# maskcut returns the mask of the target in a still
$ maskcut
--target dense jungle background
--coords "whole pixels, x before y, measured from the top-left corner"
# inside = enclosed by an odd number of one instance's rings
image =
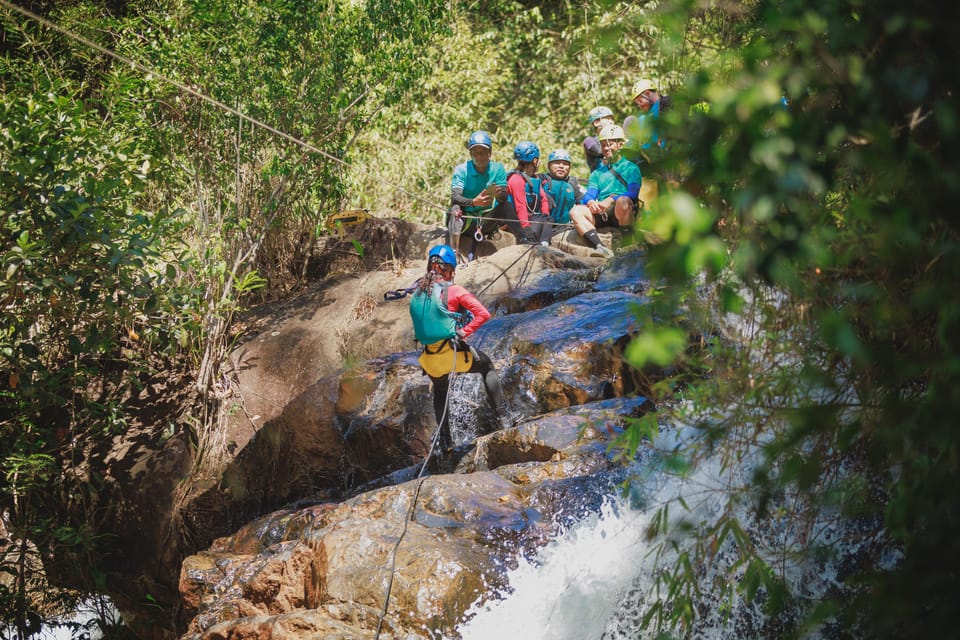
[[[587,178],[580,148],[589,109],[604,103],[621,118],[633,110],[628,89],[639,76],[654,77],[675,104],[663,121],[668,154],[661,161],[682,183],[649,205],[640,224],[657,293],[630,351],[633,365],[677,363],[676,375],[657,387],[659,406],[699,426],[704,437],[672,459],[678,474],[718,450],[728,465],[750,465],[750,483],[734,488],[755,518],[775,518],[798,530],[824,513],[858,522],[899,549],[883,572],[849,571],[855,602],[817,596],[789,633],[800,635],[828,623],[840,637],[940,637],[955,635],[960,561],[960,451],[956,418],[960,397],[960,241],[954,209],[960,187],[957,24],[934,2],[754,0],[743,2],[553,2],[401,0],[0,0],[0,457],[0,619],[23,638],[39,620],[109,586],[111,577],[99,561],[111,545],[97,527],[111,506],[97,501],[98,478],[77,465],[97,443],[141,421],[145,381],[162,378],[187,417],[201,461],[215,435],[221,364],[243,327],[236,320],[244,309],[298,292],[310,281],[312,250],[338,211],[365,208],[375,215],[440,224],[453,166],[465,159],[464,139],[475,128],[493,133],[496,159],[510,166],[510,150],[521,138],[572,151],[575,174]],[[666,568],[650,628],[681,637],[693,618],[696,577],[721,541],[734,539],[739,553],[728,588],[762,600],[772,616],[786,602],[806,595],[792,593],[731,512],[676,530],[654,526],[649,535],[684,551]],[[716,314],[749,310],[760,324],[750,349],[734,349],[722,336],[691,351],[686,335]],[[655,424],[647,419],[624,435],[634,447]],[[831,550],[813,542],[790,553],[825,554]]]

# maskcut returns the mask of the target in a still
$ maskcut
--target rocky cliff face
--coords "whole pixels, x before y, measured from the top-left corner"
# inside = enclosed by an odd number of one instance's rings
[[[435,230],[418,229],[405,235],[407,258],[389,263],[389,270],[333,275],[301,298],[249,315],[250,337],[236,349],[215,449],[198,461],[186,433],[175,430],[159,447],[129,448],[115,455],[116,467],[139,470],[134,491],[116,491],[117,513],[128,514],[118,534],[118,557],[136,558],[116,600],[141,637],[167,637],[184,632],[195,637],[246,637],[305,633],[313,637],[370,638],[379,624],[394,637],[424,637],[449,629],[487,584],[493,584],[517,551],[547,539],[558,520],[589,506],[616,466],[606,448],[628,418],[651,408],[642,398],[642,383],[622,360],[622,349],[636,329],[628,308],[643,301],[644,284],[635,253],[607,264],[589,257],[574,235],[554,239],[557,248],[513,246],[508,239],[480,254],[486,256],[458,270],[457,281],[478,295],[496,315],[470,340],[495,360],[511,405],[527,418],[519,427],[474,440],[490,426],[479,385],[468,374],[454,384],[454,432],[461,446],[443,464],[430,466],[416,479],[434,430],[429,381],[418,368],[406,301],[384,301],[384,292],[409,286],[423,271],[426,247],[437,241]],[[142,606],[145,597],[168,608],[158,617]],[[382,615],[390,575],[394,581],[386,613]]]
[[[288,633],[294,628],[310,637],[373,638],[378,625],[390,633],[381,637],[431,638],[440,633],[448,637],[468,606],[498,583],[518,553],[549,540],[560,522],[594,507],[615,480],[618,467],[607,449],[627,419],[644,411],[644,398],[604,400],[544,415],[531,422],[478,439],[446,473],[437,468],[429,475],[363,493],[345,501],[276,511],[215,542],[210,549],[185,559],[179,583],[189,627],[185,638],[267,638]]]

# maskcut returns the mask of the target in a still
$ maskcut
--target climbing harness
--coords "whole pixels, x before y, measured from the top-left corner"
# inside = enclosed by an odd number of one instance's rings
[[[453,362],[452,369],[457,372],[468,372],[474,363],[474,356],[471,350],[467,348],[461,351],[463,358],[457,356],[457,339],[447,339],[429,345],[425,345],[422,353],[418,358],[418,362],[429,377],[438,378],[446,374],[451,367],[449,363]]]
[[[418,481],[413,493],[411,504],[404,519],[403,527],[390,553],[389,577],[383,607],[379,616],[374,640],[379,640],[384,619],[387,615],[396,569],[396,559],[398,548],[407,532],[409,523],[412,519],[423,483],[426,479],[423,474],[439,440],[440,428],[449,413],[450,399],[453,394],[448,392],[442,415],[432,436],[429,449],[417,476]],[[472,364],[472,350],[467,348],[464,360],[458,357],[458,338],[444,340],[437,350],[443,353],[452,352],[452,364],[448,373],[446,369],[439,369],[440,376],[435,375],[425,367],[421,359],[420,364],[431,377],[439,377],[445,374],[449,375],[449,384],[452,388],[457,373],[469,370],[470,366],[463,364],[468,353]],[[530,270],[533,256],[531,251],[539,245],[531,245],[495,278],[476,294],[481,295],[511,268],[525,257],[529,258],[517,282],[517,287],[524,281]],[[400,299],[417,289],[416,285],[405,289],[400,289],[385,294],[385,299]],[[424,354],[426,354],[433,345],[424,347]],[[389,293],[397,296],[388,298]]]

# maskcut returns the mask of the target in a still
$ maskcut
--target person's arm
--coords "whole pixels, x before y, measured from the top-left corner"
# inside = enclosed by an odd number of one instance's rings
[[[629,182],[627,186],[626,192],[618,195],[612,196],[614,201],[621,197],[627,197],[632,200],[636,201],[639,195],[641,184],[640,182]]]
[[[459,313],[462,308],[468,310],[473,316],[471,322],[457,332],[462,337],[466,337],[470,335],[474,332],[491,317],[489,312],[484,305],[463,287],[459,285],[454,284],[447,287],[448,305],[448,310]]]
[[[620,197],[626,196],[635,201],[638,199],[642,181],[642,175],[638,166],[634,163],[627,161],[622,161],[617,163],[617,169],[626,183],[626,192],[615,197],[614,200]]]
[[[456,205],[463,207],[467,207],[472,206],[472,197],[464,196],[464,191],[466,176],[466,164],[465,163],[455,167],[451,182],[451,206]]]
[[[508,195],[512,197],[515,211],[521,227],[527,227],[530,225],[525,190],[525,181],[522,175],[515,173],[508,178],[506,187]]]
[[[579,179],[575,176],[568,176],[568,182],[573,187],[574,199],[574,204],[581,204],[587,190],[580,184]]]
[[[452,190],[451,205],[459,205],[462,207],[466,207],[473,206],[473,198],[464,197],[462,187],[453,187]]]
[[[500,163],[491,161],[491,177],[489,183],[497,186],[497,190],[496,199],[500,202],[505,202],[507,189],[508,179],[507,173],[504,166]]]

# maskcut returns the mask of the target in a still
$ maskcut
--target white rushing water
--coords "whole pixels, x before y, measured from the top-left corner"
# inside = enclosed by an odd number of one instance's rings
[[[120,621],[120,614],[112,603],[104,596],[94,596],[89,599],[78,604],[77,609],[72,613],[58,617],[43,626],[35,635],[31,636],[35,640],[72,640],[79,638],[86,640],[99,640],[104,637],[97,623],[99,619],[110,625],[118,625]],[[9,627],[0,627],[0,638],[5,639],[17,638],[16,629]]]
[[[632,562],[645,554],[644,530],[648,522],[647,514],[628,507],[623,500],[611,499],[595,514],[571,527],[560,537],[545,547],[530,561],[521,558],[519,566],[507,575],[512,592],[501,599],[488,601],[467,612],[474,617],[458,629],[464,640],[492,640],[509,636],[529,640],[580,640],[599,639],[610,625],[615,623],[621,598],[635,586],[639,562]]]
[[[646,508],[634,508],[626,498],[610,496],[599,511],[569,526],[531,558],[518,558],[518,566],[506,574],[509,587],[474,604],[457,630],[464,640],[501,640],[508,637],[529,640],[637,640],[657,637],[657,631],[641,629],[640,621],[653,603],[656,568],[654,544],[645,535],[658,508],[670,504],[671,530],[680,534],[679,520],[697,528],[706,526],[732,510],[739,518],[755,552],[764,557],[793,596],[797,607],[772,620],[762,612],[763,594],[748,601],[721,586],[738,583],[744,576],[741,556],[730,536],[716,547],[711,560],[698,570],[697,616],[690,637],[731,640],[747,637],[774,637],[798,622],[805,607],[828,593],[842,594],[844,587],[838,568],[855,558],[873,555],[883,544],[856,523],[822,512],[811,529],[796,528],[788,521],[772,517],[759,523],[750,507],[730,494],[730,488],[751,472],[748,464],[734,469],[709,459],[683,478],[664,473],[652,473],[648,482],[635,481],[634,491],[646,497]],[[834,550],[822,557],[790,554],[800,540]],[[690,434],[685,428],[659,434],[660,450],[668,450]],[[659,567],[669,569],[676,557],[668,545]],[[682,534],[673,541],[683,550],[689,542]],[[807,630],[806,638],[824,637],[816,630]]]

